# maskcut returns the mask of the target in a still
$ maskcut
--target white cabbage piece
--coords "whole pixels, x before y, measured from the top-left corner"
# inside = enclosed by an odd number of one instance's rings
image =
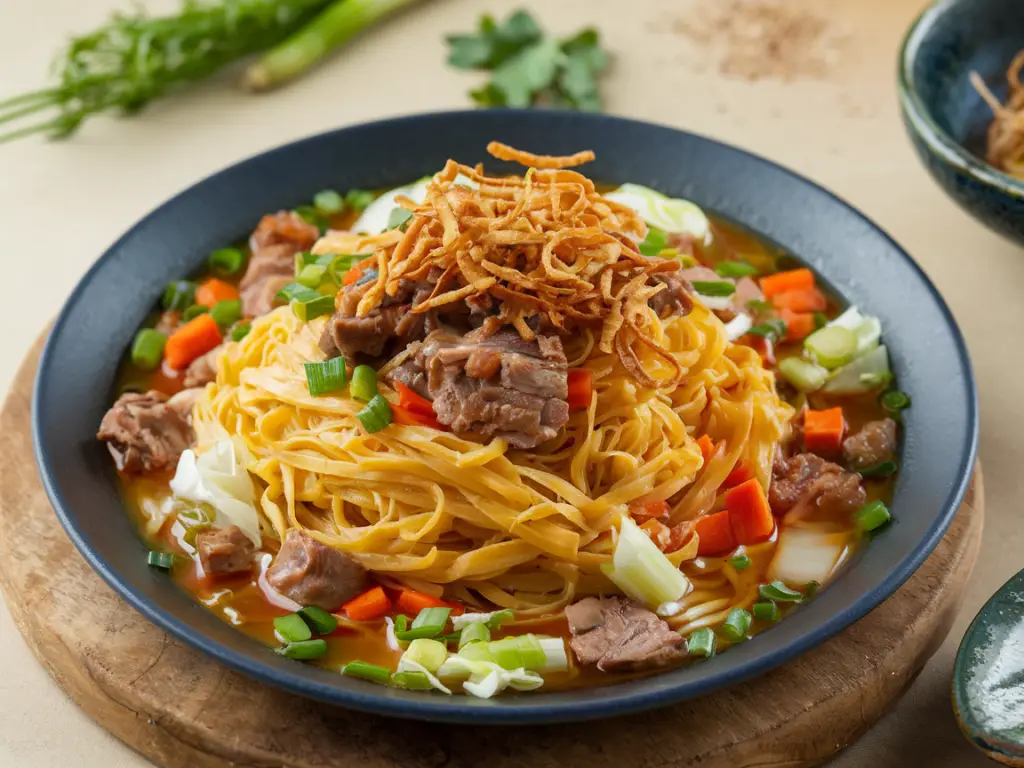
[[[687,200],[670,198],[652,189],[636,184],[628,183],[605,195],[608,199],[634,209],[648,225],[654,226],[666,232],[680,234],[689,234],[701,242],[706,242],[710,235],[709,221],[701,208]]]

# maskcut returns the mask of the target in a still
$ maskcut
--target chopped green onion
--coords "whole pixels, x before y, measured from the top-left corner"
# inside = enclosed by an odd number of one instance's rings
[[[183,322],[188,322],[197,317],[210,311],[209,307],[205,306],[206,305],[193,304],[184,311],[182,315]]]
[[[759,270],[749,263],[736,261],[726,261],[718,264],[714,269],[720,277],[739,278],[758,274]]]
[[[282,287],[277,294],[277,297],[286,301],[299,300],[307,299],[313,296],[319,296],[317,292],[297,282],[291,282]]]
[[[397,207],[391,211],[387,223],[386,229],[401,229],[404,231],[413,216],[412,212],[402,207]]]
[[[245,338],[251,330],[251,325],[247,322],[243,322],[235,325],[230,334],[233,341],[238,342]]]
[[[147,558],[147,562],[149,566],[165,570],[170,570],[174,564],[175,558],[174,554],[165,552],[149,551]]]
[[[620,518],[619,535],[612,561],[601,565],[602,572],[628,596],[652,609],[663,604],[677,600],[689,591],[690,585],[685,575],[658,548],[647,534],[641,530],[631,518],[625,515]]]
[[[728,562],[735,570],[740,571],[744,570],[750,567],[751,561],[747,555],[736,555],[729,558]]]
[[[359,189],[352,189],[346,193],[344,201],[347,208],[357,212],[363,212],[375,198],[375,195],[370,191]]]
[[[307,606],[300,609],[298,613],[313,630],[319,635],[325,635],[334,632],[338,625],[337,619],[329,612],[317,606]]]
[[[242,307],[240,299],[228,300],[218,301],[210,311],[210,314],[220,327],[229,327],[240,319],[242,315]]]
[[[324,190],[319,192],[314,196],[313,201],[314,206],[319,213],[328,215],[341,212],[345,205],[345,200],[339,193],[333,190]]]
[[[650,257],[657,256],[667,247],[666,232],[654,226],[649,226],[647,234],[644,240],[639,244],[638,249],[641,254]]]
[[[863,507],[854,514],[854,520],[861,529],[865,531],[873,531],[887,524],[891,519],[891,515],[886,505],[881,500],[874,500]]]
[[[164,292],[162,299],[162,305],[166,310],[183,311],[194,303],[194,299],[196,288],[196,284],[190,281],[180,280],[169,283]]]
[[[818,582],[812,580],[805,585],[805,599],[810,599],[816,596],[820,590],[822,585]]]
[[[245,261],[245,256],[243,252],[235,248],[224,248],[215,251],[210,254],[208,258],[208,267],[214,272],[223,276],[230,276],[240,272]]]
[[[306,322],[322,315],[333,313],[335,305],[334,296],[317,294],[317,296],[303,301],[293,300],[290,305],[294,313],[301,321]]]
[[[431,673],[436,673],[448,656],[447,645],[435,639],[417,638],[412,641],[402,657],[402,662],[412,662],[419,665]],[[399,669],[404,671],[402,664],[400,662]]]
[[[531,634],[526,634],[502,639],[488,643],[488,648],[494,660],[498,665],[507,670],[512,670],[521,668],[538,671],[544,668],[546,661],[546,654],[537,637]]]
[[[750,613],[744,609],[738,608],[734,608],[729,613],[726,620],[722,626],[722,632],[731,642],[739,642],[746,639],[752,622],[752,618]]]
[[[471,643],[466,645],[459,649],[458,655],[472,661],[485,661],[495,663],[490,650],[491,642],[486,643]]]
[[[690,656],[701,656],[707,658],[713,657],[716,651],[717,639],[713,631],[707,627],[703,627],[692,632],[687,640],[687,651]]]
[[[825,327],[829,321],[827,315],[821,312],[815,312],[813,316],[815,328],[815,331]]]
[[[884,394],[881,398],[881,404],[887,411],[895,413],[910,407],[911,403],[911,397],[902,391],[892,391]]]
[[[827,370],[819,365],[797,357],[788,357],[781,360],[778,364],[779,373],[798,390],[805,393],[816,391],[822,387],[828,379],[829,374]]]
[[[746,302],[746,306],[747,310],[754,314],[760,314],[774,311],[774,306],[769,301],[758,299],[753,299]]]
[[[350,389],[353,398],[369,402],[378,393],[377,386],[376,371],[371,367],[367,365],[359,365],[353,371]]]
[[[295,213],[308,223],[319,227],[321,223],[319,212],[312,206],[305,205],[303,206],[299,206],[294,209],[294,213]]]
[[[451,609],[446,607],[432,607],[421,610],[412,623],[411,630],[424,629],[437,630],[431,635],[427,635],[427,637],[435,636],[444,631],[451,613]]]
[[[714,297],[727,297],[732,295],[735,291],[735,285],[727,281],[693,281],[692,285],[695,291],[699,294]]]
[[[313,636],[310,628],[302,617],[297,612],[283,616],[275,617],[273,620],[274,627],[278,635],[287,643],[294,643],[308,640]]]
[[[779,580],[775,580],[770,584],[763,584],[759,586],[759,595],[764,600],[769,600],[777,602],[799,602],[805,597],[801,592],[791,589],[783,582]]]
[[[753,326],[746,332],[749,334],[777,340],[784,337],[787,331],[787,326],[784,320],[780,319],[773,319]]]
[[[385,428],[392,422],[393,414],[390,406],[387,400],[378,394],[372,397],[365,408],[359,411],[356,415],[368,433],[375,433]]]
[[[514,617],[514,612],[510,609],[504,609],[492,613],[485,623],[489,630],[499,630],[505,622],[513,621]]]
[[[892,476],[897,472],[898,468],[897,464],[891,460],[887,460],[866,468],[857,470],[863,477],[878,478],[886,478]]]
[[[381,666],[357,660],[346,664],[340,669],[343,675],[376,683],[383,685],[387,685],[391,678],[391,671]]]
[[[327,272],[327,267],[315,264],[310,264],[303,267],[299,272],[296,278],[297,282],[312,289],[316,289],[321,285],[324,276]]]
[[[341,357],[336,357],[319,363],[307,362],[304,366],[309,394],[315,396],[343,389],[347,383],[347,376],[345,360]]]
[[[777,604],[772,601],[755,602],[752,608],[753,616],[756,620],[767,622],[774,622],[778,620],[779,616],[779,612]]]
[[[804,342],[805,349],[813,355],[817,363],[831,370],[843,366],[853,358],[857,351],[858,343],[856,335],[848,329],[835,325],[830,325],[816,331],[806,338]]]
[[[325,640],[321,639],[311,639],[307,640],[291,643],[276,649],[275,652],[287,658],[295,660],[314,660],[322,658],[327,654],[327,644]]]
[[[425,673],[418,671],[405,671],[393,674],[390,679],[392,685],[410,690],[429,690],[433,688],[432,684]]]
[[[168,335],[150,328],[144,328],[137,333],[133,341],[130,354],[132,363],[143,370],[153,370],[160,365],[163,355],[164,348]]]
[[[458,648],[461,649],[467,645],[474,642],[489,642],[491,638],[491,634],[485,623],[481,622],[475,622],[465,626],[462,630],[458,642]]]

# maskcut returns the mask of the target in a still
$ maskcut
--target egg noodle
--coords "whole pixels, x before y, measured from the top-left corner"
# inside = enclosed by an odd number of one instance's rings
[[[614,551],[617,523],[633,504],[668,500],[671,522],[687,533],[683,545],[667,557],[682,568],[694,586],[670,623],[685,632],[722,621],[730,608],[753,603],[757,585],[741,586],[722,558],[697,558],[697,535],[684,524],[714,509],[722,482],[742,459],[766,488],[777,444],[783,439],[794,411],[777,396],[773,376],[753,349],[729,343],[723,323],[698,302],[690,312],[662,318],[651,312],[622,326],[641,328],[648,342],[633,345],[630,354],[649,376],[639,382],[620,357],[621,348],[601,343],[605,328],[583,325],[562,338],[570,368],[585,367],[592,373],[593,393],[589,408],[574,411],[557,437],[531,450],[514,450],[501,437],[484,442],[423,426],[393,425],[369,435],[355,415],[364,406],[344,392],[311,397],[302,364],[326,359],[317,343],[327,319],[303,322],[286,306],[256,320],[242,342],[228,344],[218,359],[216,379],[198,399],[193,416],[199,450],[231,435],[247,443],[264,537],[282,540],[291,528],[302,529],[325,544],[351,554],[385,584],[402,585],[472,606],[512,608],[525,620],[554,614],[579,596],[619,591],[600,571]],[[379,371],[379,393],[395,402],[385,374],[403,357],[402,353]],[[707,433],[719,447],[705,464],[696,438]],[[379,241],[394,250],[397,236],[386,232]]]

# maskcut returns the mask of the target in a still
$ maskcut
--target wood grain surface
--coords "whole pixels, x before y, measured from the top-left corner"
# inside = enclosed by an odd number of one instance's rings
[[[900,696],[948,633],[978,552],[983,522],[983,493],[980,469],[946,537],[918,572],[887,602],[832,640],[782,668],[734,689],[651,713],[592,723],[525,728],[451,726],[391,720],[320,705],[260,684],[223,667],[152,626],[111,591],[81,558],[62,530],[43,492],[32,456],[28,411],[41,340],[23,364],[0,415],[0,464],[6,468],[0,486],[0,582],[16,622],[36,657],[70,696],[101,725],[160,766],[178,768],[359,766],[363,768],[515,768],[526,765],[536,768],[647,766],[674,767],[812,766],[820,763],[854,741]]]

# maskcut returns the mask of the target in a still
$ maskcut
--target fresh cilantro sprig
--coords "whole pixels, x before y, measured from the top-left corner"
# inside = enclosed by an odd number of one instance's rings
[[[598,86],[598,75],[608,66],[608,55],[600,46],[600,38],[597,29],[587,28],[562,41],[547,37],[529,13],[519,9],[499,24],[490,14],[480,17],[477,34],[448,35],[449,52],[448,63],[453,67],[471,70],[487,70],[492,72],[490,83],[469,92],[471,97],[478,105],[485,107],[508,107],[555,106],[588,111],[601,111],[602,101]]]

